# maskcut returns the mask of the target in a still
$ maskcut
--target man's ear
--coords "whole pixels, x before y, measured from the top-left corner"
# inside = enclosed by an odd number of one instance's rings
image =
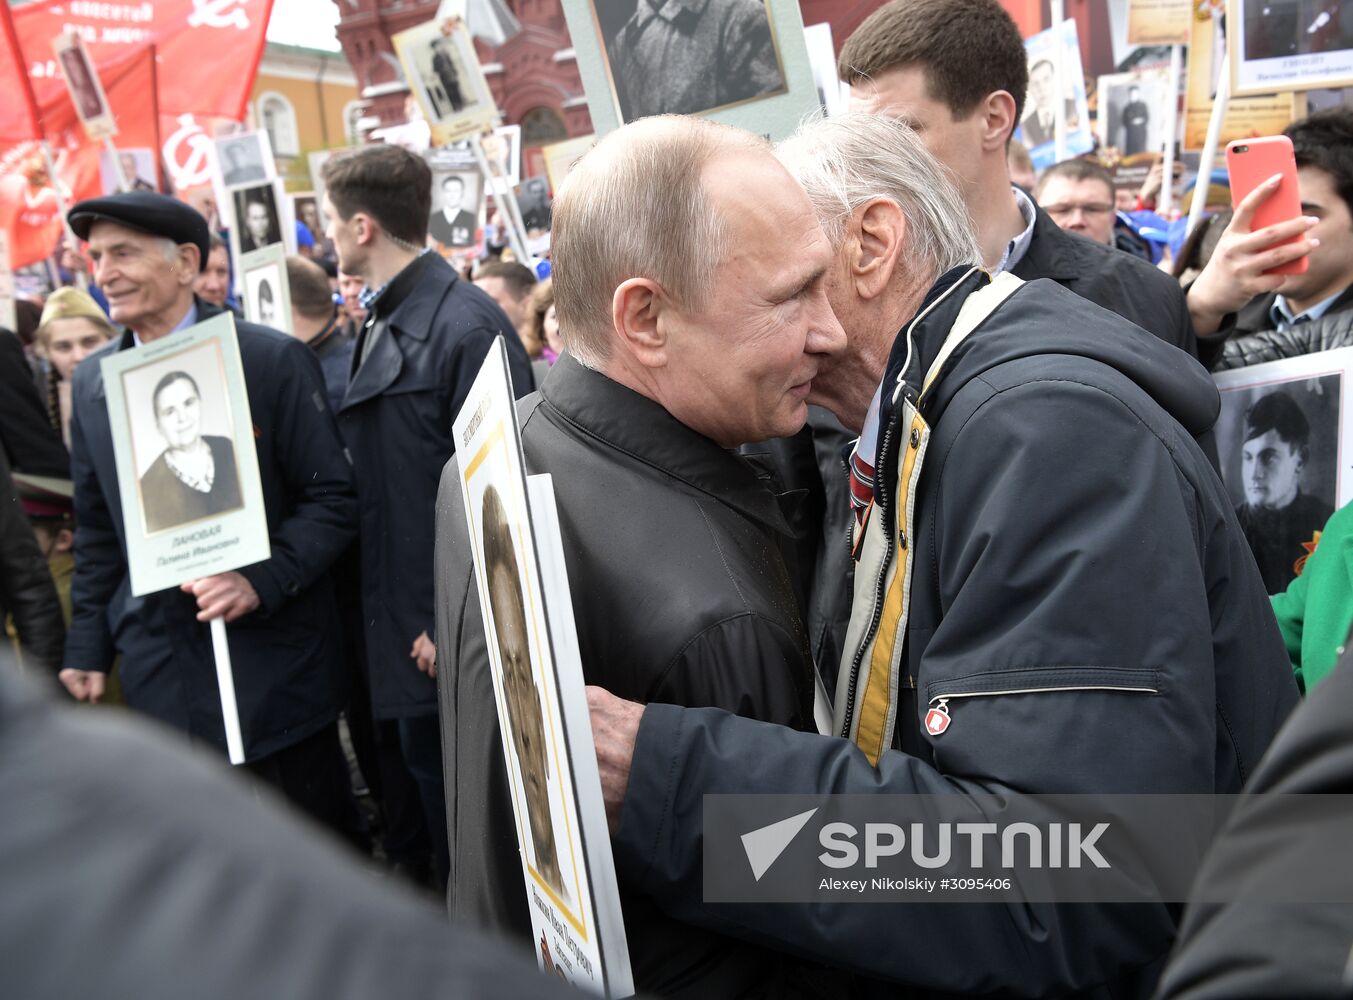
[[[183,286],[190,286],[194,284],[200,273],[200,250],[195,244],[178,244],[176,260],[172,270],[179,284]]]
[[[848,262],[852,281],[860,298],[872,299],[884,293],[891,284],[899,262],[903,243],[907,235],[905,218],[899,205],[890,199],[875,198],[857,209],[852,218],[847,239]]]
[[[349,221],[353,228],[354,235],[358,245],[369,246],[375,239],[380,227],[371,216],[363,212],[356,212]]]
[[[667,364],[666,351],[667,321],[672,307],[661,286],[650,278],[628,278],[614,290],[612,308],[613,327],[621,345],[640,365],[649,368],[661,368]]]
[[[998,90],[989,94],[982,100],[974,113],[979,117],[978,125],[981,131],[982,148],[987,151],[999,148],[1003,154],[1017,124],[1015,99],[1008,91]]]

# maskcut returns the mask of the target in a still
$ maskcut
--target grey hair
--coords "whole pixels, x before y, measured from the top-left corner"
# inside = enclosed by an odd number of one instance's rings
[[[944,166],[929,153],[913,129],[897,120],[861,112],[808,120],[777,147],[777,156],[808,192],[827,238],[835,248],[845,240],[847,221],[857,208],[879,197],[894,202],[901,208],[907,227],[906,253],[909,260],[925,268],[932,278],[958,266],[980,264],[982,259],[968,212]]]
[[[658,116],[631,123],[608,135],[576,164],[561,187],[553,205],[552,249],[555,307],[564,347],[586,366],[599,369],[608,357],[613,336],[612,303],[616,287],[632,277],[654,280],[671,300],[685,309],[700,309],[708,295],[715,271],[724,258],[728,234],[726,220],[704,191],[702,177],[706,164],[720,153],[741,148],[770,150],[766,142],[739,129],[697,118]]]

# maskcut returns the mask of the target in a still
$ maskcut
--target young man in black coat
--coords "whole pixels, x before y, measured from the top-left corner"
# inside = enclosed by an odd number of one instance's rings
[[[528,358],[507,317],[485,293],[459,278],[445,261],[425,248],[431,200],[431,174],[423,159],[397,146],[372,146],[325,164],[325,210],[342,272],[364,279],[368,312],[356,342],[350,381],[338,412],[340,428],[356,465],[361,524],[362,596],[374,717],[397,722],[404,762],[417,783],[442,882],[447,875],[445,816],[438,723],[433,613],[433,518],[440,470],[456,451],[451,425],[496,336],[505,335],[518,395],[533,387]]]
[[[114,656],[121,654],[120,679],[127,704],[220,749],[226,745],[208,621],[226,620],[247,766],[321,821],[348,834],[356,819],[337,731],[341,689],[337,614],[328,570],[355,535],[357,512],[352,469],[325,401],[320,368],[306,346],[283,334],[244,322],[236,325],[270,535],[270,559],[139,598],[131,596],[121,498],[99,356],[128,351],[221,313],[194,296],[193,285],[210,246],[207,223],[193,208],[165,195],[135,192],[81,201],[69,211],[70,226],[89,245],[97,282],[109,300],[114,321],[125,326],[121,336],[78,368],[73,388],[72,474],[77,525],[72,593],[73,617],[60,678],[75,698],[98,701]]]

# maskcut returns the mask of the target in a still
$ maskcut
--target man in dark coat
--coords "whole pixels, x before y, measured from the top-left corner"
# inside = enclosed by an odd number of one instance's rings
[[[458,111],[464,106],[464,99],[462,94],[459,75],[450,52],[450,41],[444,38],[438,38],[432,44],[433,55],[432,68],[450,105],[449,111],[441,112],[441,118]]]
[[[0,448],[5,452],[12,470],[30,474],[65,479],[70,475],[70,459],[60,434],[50,423],[18,336],[8,330],[0,329]]]
[[[19,498],[4,450],[0,448],[0,629],[11,614],[23,652],[33,660],[31,666],[53,673],[59,668],[65,639],[65,624],[57,591],[50,571]],[[0,645],[8,647],[9,639],[0,634]]]
[[[78,368],[73,388],[72,465],[77,523],[72,623],[60,680],[79,699],[98,700],[115,654],[121,654],[121,681],[126,703],[218,749],[226,745],[208,621],[220,617],[230,624],[227,629],[247,766],[320,820],[346,833],[355,818],[336,726],[341,696],[336,608],[328,571],[356,533],[357,509],[352,470],[324,399],[319,366],[304,345],[284,335],[245,322],[236,327],[252,417],[272,554],[265,562],[183,584],[182,589],[132,597],[125,553],[124,518],[101,368],[96,358]],[[110,300],[113,320],[127,327],[104,351],[127,351],[221,313],[193,296],[192,286],[210,244],[206,222],[193,209],[165,195],[135,192],[80,202],[69,213],[70,226],[89,243],[98,283]]]
[[[374,718],[397,721],[404,760],[418,787],[442,882],[446,878],[445,815],[435,673],[433,578],[434,510],[440,471],[456,449],[451,425],[496,335],[505,334],[518,394],[532,388],[529,361],[507,318],[486,294],[458,277],[442,258],[424,250],[431,199],[431,174],[423,159],[397,146],[373,146],[325,165],[325,211],[343,272],[361,277],[371,292],[366,299],[368,314],[356,343],[350,381],[338,413],[341,430],[359,471],[363,604]]]
[[[668,913],[920,990],[959,994],[1148,996],[1170,945],[1178,914],[1163,903],[1132,906],[1047,904],[1018,896],[994,905],[834,902],[704,905],[701,813],[705,795],[766,793],[970,796],[1046,793],[1235,793],[1298,698],[1286,651],[1224,488],[1193,436],[1216,417],[1218,394],[1204,369],[1141,330],[1052,283],[984,273],[961,205],[913,133],[882,118],[850,115],[807,125],[778,152],[804,183],[839,246],[831,304],[847,320],[849,349],[823,366],[811,394],[860,429],[874,475],[857,527],[855,600],[835,694],[834,737],[798,733],[716,711],[632,704],[592,689],[593,722],[607,807],[618,821],[615,865]],[[878,409],[858,389],[872,368]],[[990,820],[1000,808],[986,797],[974,806]],[[1201,845],[1178,844],[1180,859]]]
[[[813,729],[813,666],[782,553],[790,531],[776,498],[729,446],[794,432],[806,419],[805,391],[824,357],[844,343],[822,286],[830,252],[807,199],[761,141],[735,130],[694,119],[632,123],[611,135],[577,165],[557,199],[553,249],[557,269],[556,304],[569,347],[541,388],[519,408],[529,473],[552,473],[586,677],[640,700],[716,707],[799,729]],[[483,926],[498,926],[530,939],[531,926],[516,839],[457,463],[446,468],[438,503],[438,635],[454,639],[443,644],[440,684],[454,876],[448,896],[453,916]],[[779,996],[802,986],[798,964],[722,936],[675,924],[622,882],[628,943],[637,989],[668,997]],[[660,263],[635,263],[613,249],[607,213],[618,210],[633,221],[635,245],[659,248],[675,237],[678,256],[707,262],[702,290],[692,276],[664,274]],[[673,232],[647,207],[666,198],[688,213]],[[721,248],[698,245],[711,217],[723,219],[729,235]]]

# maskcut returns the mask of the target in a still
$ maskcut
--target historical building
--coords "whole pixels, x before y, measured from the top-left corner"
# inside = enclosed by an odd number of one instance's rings
[[[290,191],[303,191],[312,187],[307,156],[309,152],[359,143],[358,121],[364,113],[365,102],[360,98],[357,78],[347,60],[339,53],[268,42],[266,46],[248,105],[249,125],[268,132],[279,173]]]

